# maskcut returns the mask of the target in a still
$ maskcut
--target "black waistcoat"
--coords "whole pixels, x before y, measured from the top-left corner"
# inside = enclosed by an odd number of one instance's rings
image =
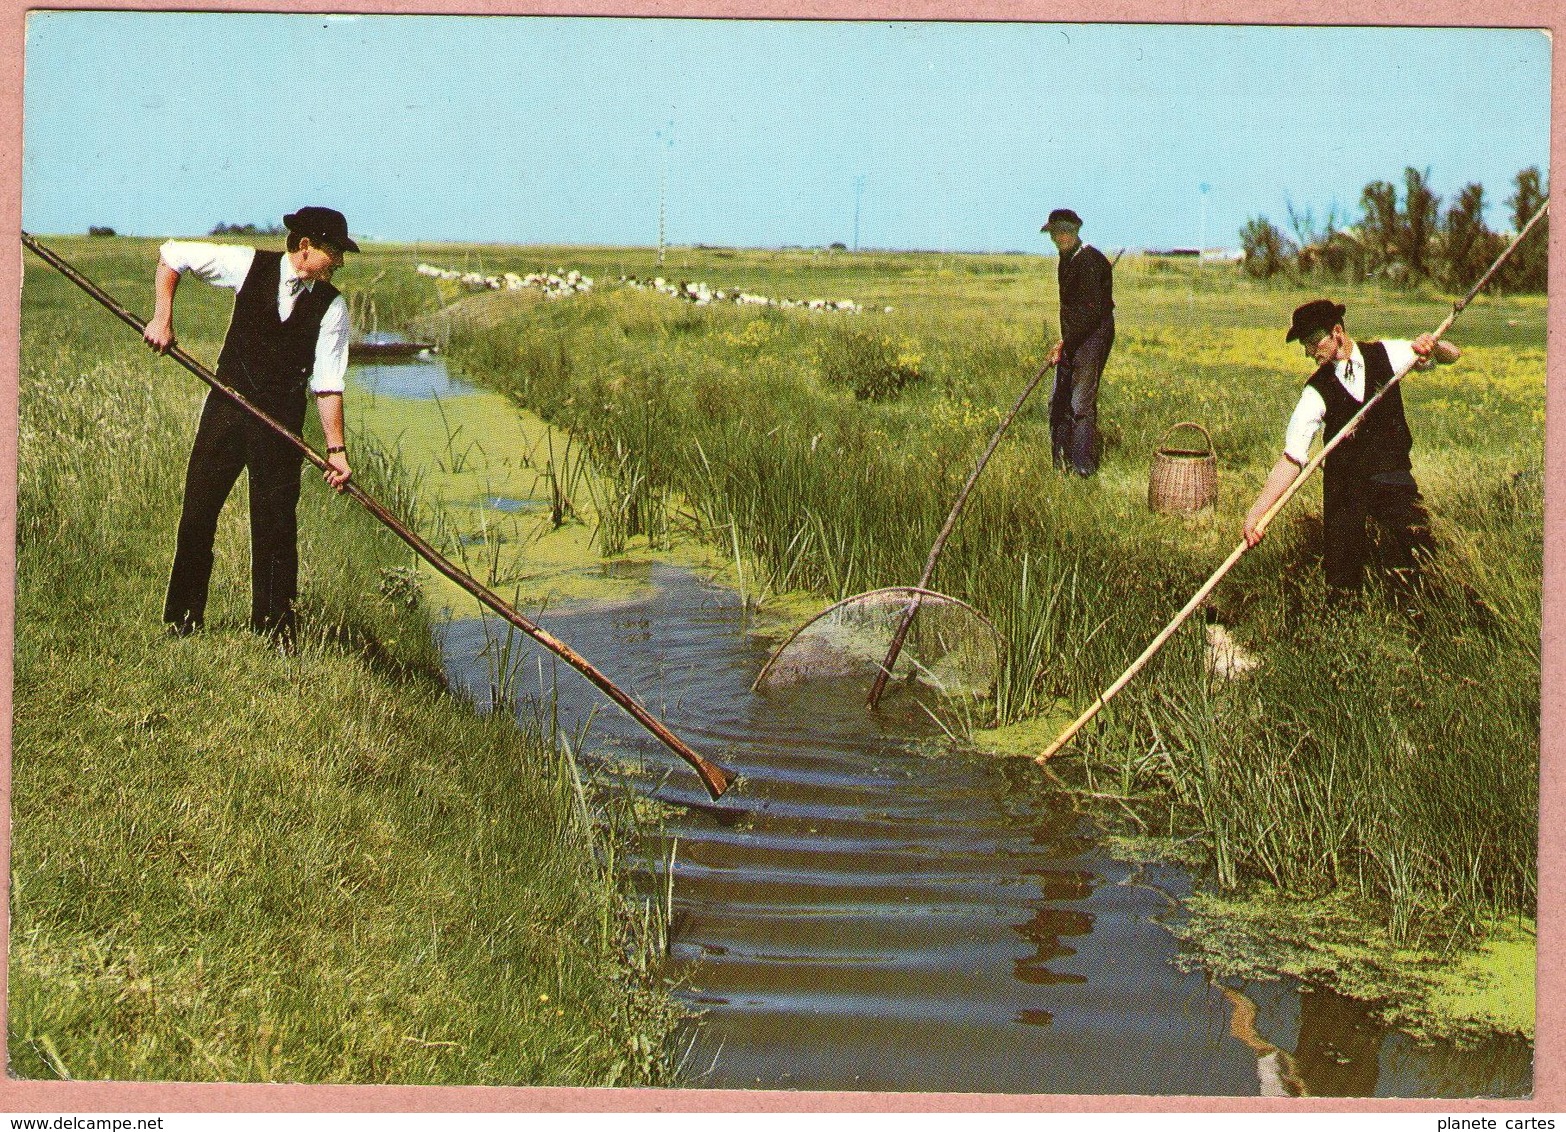
[[[265,392],[303,391],[312,371],[320,326],[327,308],[339,292],[328,282],[317,280],[311,289],[300,293],[287,321],[279,319],[277,304],[281,273],[282,252],[257,250],[251,267],[237,294],[233,313],[216,369],[220,378],[242,391]]]
[[[1356,428],[1354,434],[1333,450],[1326,459],[1326,473],[1333,477],[1348,476],[1358,479],[1411,471],[1412,437],[1405,418],[1400,384],[1385,396]],[[1308,384],[1322,396],[1326,406],[1323,438],[1325,443],[1335,436],[1364,405],[1353,399],[1336,376],[1333,363],[1326,363],[1310,378]],[[1366,368],[1364,391],[1367,401],[1393,377],[1393,370],[1385,347],[1379,342],[1361,342],[1360,349]]]

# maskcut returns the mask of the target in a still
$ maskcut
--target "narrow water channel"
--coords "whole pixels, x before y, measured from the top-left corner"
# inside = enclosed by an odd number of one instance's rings
[[[1523,1041],[1495,1040],[1477,1049],[1422,1045],[1376,1024],[1347,998],[1282,982],[1223,986],[1177,967],[1171,923],[1191,882],[1177,868],[1129,865],[1105,854],[1092,823],[1031,763],[952,751],[922,711],[891,699],[873,716],[855,693],[816,684],[764,696],[747,690],[768,649],[752,632],[738,596],[684,569],[645,563],[604,566],[646,583],[633,602],[551,607],[541,616],[546,628],[587,656],[703,753],[739,770],[745,781],[714,805],[688,770],[570,670],[544,662],[566,732],[588,725],[588,748],[605,774],[616,761],[654,769],[632,780],[677,808],[672,973],[693,1010],[687,1070],[694,1086],[872,1090],[1231,1095],[1518,1096],[1531,1088],[1531,1048]],[[486,632],[478,620],[455,620],[438,629],[449,681],[483,703],[492,678]]]

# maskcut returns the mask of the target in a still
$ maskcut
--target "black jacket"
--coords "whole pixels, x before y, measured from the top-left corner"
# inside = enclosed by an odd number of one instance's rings
[[[1090,245],[1080,244],[1072,254],[1061,256],[1057,268],[1060,302],[1061,335],[1066,352],[1072,352],[1113,315],[1114,304],[1112,294],[1112,266],[1103,253]]]

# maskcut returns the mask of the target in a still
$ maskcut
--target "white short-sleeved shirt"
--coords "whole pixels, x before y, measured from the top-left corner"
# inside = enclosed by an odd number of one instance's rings
[[[1299,467],[1308,463],[1310,447],[1325,420],[1326,408],[1325,401],[1313,386],[1306,385],[1289,421],[1286,431],[1284,455]],[[1356,341],[1349,360],[1334,362],[1335,377],[1355,401],[1363,402],[1365,398],[1365,361]],[[1421,361],[1408,340],[1385,340],[1381,343],[1386,349],[1394,374],[1403,373]]]
[[[256,253],[254,248],[193,241],[170,240],[160,247],[160,260],[176,272],[194,274],[211,284],[237,290],[242,286],[250,270]],[[346,302],[340,293],[328,306],[319,329],[309,390],[316,394],[340,393],[344,390],[350,335],[350,321]],[[294,308],[297,296],[290,282],[299,276],[285,253],[282,258],[277,302],[279,317],[286,320]],[[313,288],[313,282],[306,282],[306,289]]]

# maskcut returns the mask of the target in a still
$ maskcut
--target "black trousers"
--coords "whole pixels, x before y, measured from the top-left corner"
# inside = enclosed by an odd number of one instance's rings
[[[296,508],[301,488],[302,454],[215,390],[208,395],[188,462],[176,551],[163,614],[165,622],[182,629],[196,628],[203,622],[214,558],[213,545],[219,515],[242,469],[249,472],[252,594],[251,627],[258,632],[288,632],[292,631],[298,572]],[[241,389],[246,397],[297,435],[302,429],[307,399],[303,385],[285,390]]]
[[[1055,466],[1085,477],[1097,472],[1100,456],[1100,439],[1097,427],[1097,402],[1100,380],[1115,338],[1115,326],[1112,318],[1107,320],[1071,353],[1064,353],[1057,364],[1050,406],[1050,418],[1053,459]]]
[[[1429,515],[1412,476],[1396,475],[1383,478],[1365,478],[1327,474],[1324,484],[1324,566],[1328,590],[1356,591],[1361,587],[1369,550],[1367,519],[1374,519],[1383,531],[1383,559],[1399,582],[1409,584],[1417,577],[1420,558],[1434,551]]]

